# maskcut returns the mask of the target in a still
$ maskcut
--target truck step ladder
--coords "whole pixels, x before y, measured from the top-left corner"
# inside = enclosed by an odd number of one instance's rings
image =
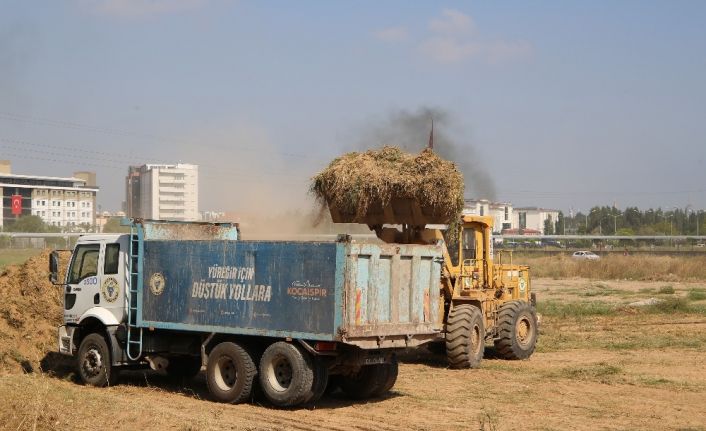
[[[127,286],[128,298],[128,305],[127,346],[127,355],[130,360],[138,360],[142,353],[142,345],[143,333],[141,327],[137,327],[138,307],[138,301],[140,289],[143,260],[143,245],[140,239],[140,225],[133,222],[130,228],[130,234],[128,260],[128,282]]]

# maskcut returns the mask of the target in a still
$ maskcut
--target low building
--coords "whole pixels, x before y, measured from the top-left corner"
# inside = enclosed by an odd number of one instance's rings
[[[512,223],[514,210],[512,204],[504,202],[494,202],[483,199],[467,199],[465,202],[463,213],[484,216],[492,216],[494,219],[494,233],[498,233],[504,230],[513,228],[514,227]]]
[[[513,228],[521,230],[529,229],[541,232],[544,234],[548,234],[545,230],[545,224],[548,219],[552,226],[554,226],[559,216],[559,210],[534,207],[515,208],[513,219]]]
[[[0,192],[2,196],[2,216],[0,220],[0,228],[22,216],[33,215],[40,217],[46,224],[63,228],[78,226],[93,226],[95,222],[96,197],[98,190],[95,173],[89,172],[75,172],[73,177],[54,177],[30,175],[19,175],[11,173],[11,165],[9,161],[0,161]]]

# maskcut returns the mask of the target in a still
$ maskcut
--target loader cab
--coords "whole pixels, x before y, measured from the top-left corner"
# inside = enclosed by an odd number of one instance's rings
[[[492,242],[491,235],[493,223],[492,217],[487,216],[463,215],[462,222],[453,238],[446,234],[446,241],[450,264],[449,271],[458,278],[463,288],[480,288],[490,285],[488,268],[492,268]]]
[[[88,235],[80,238],[73,251],[65,279],[64,310],[64,324],[78,324],[88,316],[99,317],[103,320],[109,320],[113,323],[122,321],[125,313],[125,289],[126,267],[125,254],[127,250],[128,240],[127,235]]]

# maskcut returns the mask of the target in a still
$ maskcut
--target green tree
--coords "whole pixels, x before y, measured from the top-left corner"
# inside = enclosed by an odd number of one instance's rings
[[[10,232],[21,232],[38,233],[42,233],[47,231],[47,226],[44,222],[39,216],[31,215],[22,216],[10,223],[5,227],[5,231]]]
[[[554,225],[552,222],[551,217],[549,217],[544,220],[544,235],[553,235],[554,233]]]
[[[554,230],[556,234],[564,234],[565,230],[565,225],[566,221],[562,211],[561,213],[561,210],[558,214],[557,220],[555,224],[555,228]]]
[[[103,228],[103,232],[108,233],[129,233],[129,226],[123,226],[120,224],[121,218],[119,217],[111,217],[106,223]]]

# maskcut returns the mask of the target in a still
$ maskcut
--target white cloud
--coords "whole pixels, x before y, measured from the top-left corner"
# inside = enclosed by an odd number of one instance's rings
[[[420,43],[419,48],[422,53],[433,61],[444,64],[457,63],[473,59],[491,64],[495,64],[518,60],[531,56],[533,49],[532,45],[524,40],[485,40],[476,32],[474,23],[471,17],[456,10],[444,9],[439,17],[434,18],[430,21],[429,26],[431,33]]]
[[[373,36],[378,39],[382,41],[389,42],[399,42],[407,40],[408,36],[408,32],[406,28],[400,26],[398,27],[391,27],[378,30],[373,32]]]
[[[206,4],[208,0],[82,0],[81,3],[96,14],[121,18],[138,18],[153,15],[167,14],[181,12],[198,8]]]
[[[456,35],[469,33],[475,28],[474,23],[471,17],[459,11],[451,9],[444,9],[441,14],[441,17],[432,19],[428,27],[434,32],[452,35]]]

